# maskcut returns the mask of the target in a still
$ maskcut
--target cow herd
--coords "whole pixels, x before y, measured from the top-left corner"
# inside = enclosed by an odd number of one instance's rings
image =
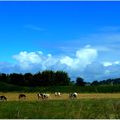
[[[38,93],[37,96],[38,100],[43,99],[41,100],[48,99],[50,96],[50,94],[44,93]],[[74,93],[70,93],[68,97],[71,99],[77,98],[78,95],[75,91]],[[24,100],[28,97],[24,94],[19,94],[18,97],[19,100]],[[7,101],[7,97],[3,95],[1,96],[0,97],[0,101]],[[55,92],[54,94],[57,98],[57,96],[60,97],[62,96],[60,92]]]

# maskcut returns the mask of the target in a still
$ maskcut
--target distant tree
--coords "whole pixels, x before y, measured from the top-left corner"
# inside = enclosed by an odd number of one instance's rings
[[[20,85],[24,85],[24,78],[22,74],[13,73],[9,75],[9,81],[11,84]]]
[[[77,77],[76,80],[76,85],[79,86],[85,86],[85,83],[83,78],[79,77]]]
[[[41,81],[43,86],[49,86],[54,85],[55,74],[54,71],[50,70],[45,70],[47,71],[43,71],[41,74],[41,78],[42,80]]]
[[[96,80],[92,82],[91,85],[99,85],[99,82]]]
[[[67,73],[63,71],[56,71],[55,76],[55,85],[61,86],[59,85],[65,86],[70,84],[70,79]]]
[[[103,85],[107,84],[106,80],[101,80],[103,81],[99,81],[100,86],[101,85]]]
[[[112,80],[113,84],[120,84],[120,78],[117,78]]]
[[[33,81],[33,75],[30,73],[25,73],[24,75],[24,79],[25,85],[30,86],[34,86]]]
[[[33,82],[34,86],[42,86],[42,76],[40,72],[39,72],[33,75]]]
[[[0,76],[0,81],[5,82],[7,81],[7,75],[3,73],[1,73]]]

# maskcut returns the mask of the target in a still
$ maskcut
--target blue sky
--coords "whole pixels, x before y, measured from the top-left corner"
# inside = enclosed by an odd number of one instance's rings
[[[120,63],[120,55],[119,51],[120,47],[120,2],[101,2],[83,2],[79,1],[75,2],[60,2],[56,1],[52,2],[44,2],[41,1],[37,2],[0,2],[0,20],[0,72],[4,72],[8,73],[13,72],[35,72],[44,70],[48,69],[59,70],[63,70],[67,71],[72,79],[74,79],[79,76],[83,77],[87,81],[100,80],[110,78],[120,77],[120,71],[119,73]]]

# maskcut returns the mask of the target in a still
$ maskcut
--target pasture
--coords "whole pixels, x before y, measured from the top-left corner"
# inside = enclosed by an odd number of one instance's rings
[[[119,99],[83,99],[79,100],[51,100],[45,101],[47,100],[39,101],[18,101],[0,102],[0,118],[3,119],[18,119],[16,118],[23,119],[63,119],[92,119],[96,118],[99,119],[103,119],[116,118],[114,119],[120,118],[120,103]]]
[[[37,97],[36,93],[24,93],[27,97],[27,99],[25,100],[20,100],[19,102],[18,97],[19,93],[13,93],[7,92],[9,93],[2,93],[1,91],[0,95],[5,95],[8,99],[8,101],[0,101],[0,119],[15,119],[19,118],[20,119],[28,119],[26,118],[33,119],[95,119],[93,118],[103,119],[116,118],[114,119],[120,118],[120,93],[108,94],[109,93],[103,94],[104,93],[98,94],[93,93],[89,94],[88,93],[82,94],[78,94],[78,98],[76,99],[69,99],[68,94],[64,93],[61,97],[57,97],[53,94],[49,94],[51,95],[49,99],[45,100],[38,100]]]
[[[105,98],[103,99],[112,98],[119,98],[120,100],[120,93],[79,93],[77,99],[98,99]],[[11,92],[3,93],[5,92],[0,92],[0,95],[3,95],[7,97],[8,101],[18,101],[18,97],[20,93],[15,92]],[[68,100],[69,98],[69,94],[67,93],[62,93],[61,96],[54,96],[56,95],[52,93],[52,95],[50,92],[50,98],[49,96],[48,100]],[[24,93],[26,96],[26,101],[38,101],[37,93]]]

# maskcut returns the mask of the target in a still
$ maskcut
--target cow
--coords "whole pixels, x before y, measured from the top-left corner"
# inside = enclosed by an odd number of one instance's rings
[[[1,97],[0,95],[0,100],[5,101],[7,101],[7,98],[6,97],[2,95]]]
[[[38,93],[37,95],[38,97],[38,101],[40,98],[45,99],[49,98],[50,94],[42,93]]]
[[[43,98],[43,94],[41,93],[39,93],[37,94],[38,100],[41,98]]]
[[[43,95],[44,99],[49,98],[50,94],[48,94],[44,93]]]
[[[61,93],[59,92],[55,92],[55,96],[61,96]]]
[[[78,94],[75,92],[76,93],[71,93],[69,94],[69,98],[74,99],[72,98],[77,98]]]
[[[26,95],[24,94],[19,94],[19,98],[18,96],[19,100],[22,99],[26,99]]]

